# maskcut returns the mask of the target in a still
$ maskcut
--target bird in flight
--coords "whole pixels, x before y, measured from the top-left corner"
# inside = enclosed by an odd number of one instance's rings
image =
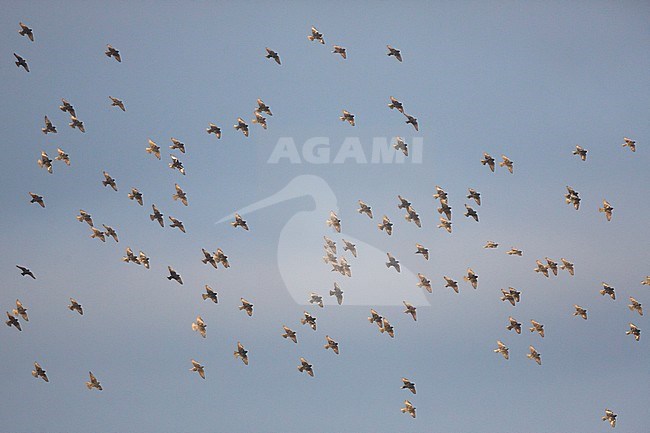
[[[205,379],[205,373],[204,366],[199,363],[193,359],[191,361],[192,367],[190,370],[198,373],[202,379]]]
[[[323,34],[319,32],[316,28],[312,26],[311,29],[311,34],[307,36],[308,40],[313,41],[319,42],[321,44],[325,44],[325,42],[323,38]]]
[[[121,63],[121,56],[119,50],[118,50],[114,48],[109,44],[107,46],[107,51],[106,49],[105,54],[108,58],[113,57],[116,61]]]
[[[300,359],[301,365],[297,367],[300,372],[305,372],[311,376],[312,377],[314,377],[314,373],[313,370],[312,365],[308,363],[308,362],[305,358],[301,357]]]
[[[47,375],[45,370],[40,366],[38,362],[34,362],[34,370],[32,370],[32,376],[36,378],[41,377],[45,382],[49,382],[49,379]]]
[[[235,358],[240,358],[245,365],[249,365],[249,359],[247,354],[248,352],[240,342],[238,342],[237,345],[237,349],[234,353]]]
[[[33,279],[37,279],[36,278],[30,269],[27,268],[19,265],[16,265],[16,266],[21,272],[21,276],[29,276]]]
[[[89,372],[89,376],[90,380],[87,382],[85,382],[87,388],[90,390],[94,388],[100,391],[103,390],[103,389],[100,383],[97,379],[93,374],[92,372]]]
[[[333,49],[332,53],[336,54],[340,54],[343,59],[346,59],[347,57],[346,48],[337,45],[333,45]]]
[[[392,47],[393,46],[387,45],[387,47],[388,51],[387,56],[394,56],[399,62],[403,62],[402,61],[401,51]]]
[[[126,111],[125,108],[123,101],[117,98],[110,96],[109,95],[109,99],[112,101],[111,106],[115,106],[120,108],[123,112]]]
[[[29,28],[27,25],[22,22],[19,22],[19,26],[22,28],[18,31],[19,34],[23,36],[27,36],[33,43],[34,39],[33,29]]]
[[[266,49],[267,55],[264,57],[275,60],[275,62],[279,65],[281,65],[281,61],[279,56],[278,53],[266,47]]]
[[[16,57],[16,61],[15,63],[17,67],[22,67],[24,68],[26,72],[30,72],[29,66],[28,65],[25,59],[21,56],[15,53],[12,54]]]

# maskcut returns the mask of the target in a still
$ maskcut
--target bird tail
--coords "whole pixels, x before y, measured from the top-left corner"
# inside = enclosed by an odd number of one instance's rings
[[[32,374],[33,377],[37,377],[38,375],[36,371],[37,370],[32,370],[31,374]]]

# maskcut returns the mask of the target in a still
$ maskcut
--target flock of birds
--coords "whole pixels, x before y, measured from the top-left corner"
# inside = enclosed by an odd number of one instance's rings
[[[332,271],[351,278],[351,266],[345,257],[338,257],[336,242],[324,235],[325,263],[332,266]],[[562,257],[559,264],[551,258],[537,259],[533,270],[547,278],[558,275],[558,270],[564,270],[573,276],[575,271],[574,264]],[[440,204],[436,211],[440,214],[438,227],[452,234],[452,212],[447,192],[437,185],[433,196]],[[119,243],[117,230],[102,223],[103,230],[96,227],[90,214],[80,209],[77,220],[88,225],[92,232],[90,236],[103,242],[110,238]],[[215,269],[231,267],[227,257],[220,247],[214,253],[202,248],[202,263],[212,265]],[[7,326],[22,330],[20,319],[28,323],[27,308],[17,299],[12,312],[7,311]],[[62,148],[57,148],[57,156],[52,160],[44,150],[36,163],[49,173],[53,173],[53,163],[58,160],[70,166],[70,157]],[[368,321],[377,325],[380,332],[395,338],[395,330],[387,318],[371,308]],[[406,211],[405,219],[421,228],[421,220],[412,203],[399,195],[397,208]],[[142,250],[137,254],[128,246],[122,261],[150,268],[150,259]],[[84,123],[78,119],[74,106],[63,98],[60,110],[70,115],[70,127],[85,133]],[[252,122],[266,129],[268,120],[262,114],[273,115],[269,107],[259,98]],[[405,112],[403,104],[391,95],[388,107],[399,111],[418,132],[418,120]],[[501,290],[501,300],[515,306],[521,301],[521,292],[513,287]],[[579,210],[581,200],[578,191],[567,185],[566,203]],[[393,222],[384,214],[377,228],[390,237],[393,233]],[[325,223],[337,233],[341,233],[341,220],[332,210]],[[200,315],[190,326],[205,339],[207,334],[207,325]],[[164,214],[152,203],[150,220],[164,227],[165,223]],[[238,341],[234,356],[245,364],[249,364],[248,350]],[[478,275],[469,267],[462,278],[474,289],[478,288]],[[188,206],[187,193],[176,183],[172,199]],[[329,295],[335,298],[338,305],[343,305],[344,292],[336,281]],[[297,369],[313,377],[314,369],[307,359],[300,357]],[[484,153],[480,163],[494,173],[497,161],[490,154]],[[509,315],[506,329],[521,335],[522,323]],[[161,147],[150,139],[145,152],[161,160]],[[177,156],[170,154],[169,168],[186,174],[183,164]],[[544,325],[531,318],[529,331],[545,338]],[[423,274],[419,272],[417,286],[432,293],[432,282]],[[508,360],[510,355],[509,349],[503,341],[497,340],[494,351]],[[300,323],[316,331],[316,317],[306,311]],[[326,334],[324,348],[339,355],[339,343]],[[104,170],[102,184],[118,192],[117,181]],[[283,324],[283,338],[298,344],[297,332]],[[239,309],[249,316],[253,315],[254,304],[241,297]],[[143,194],[136,188],[132,188],[127,197],[144,207]],[[218,303],[218,294],[206,284],[202,299]],[[615,288],[603,281],[600,295],[616,299]],[[481,207],[481,193],[469,187],[466,198]],[[46,372],[38,362],[34,362],[33,376],[49,382]],[[119,62],[123,61],[119,51],[108,44],[104,55]],[[372,207],[360,199],[358,213],[373,219]],[[195,372],[205,379],[205,366],[192,358],[190,371]],[[249,126],[240,116],[233,128],[249,137]],[[393,147],[408,157],[408,145],[401,137],[397,137]],[[249,225],[237,212],[231,226],[249,231]],[[313,27],[307,39],[325,45],[323,34]],[[400,272],[400,262],[388,252],[385,266]],[[541,353],[531,344],[527,357],[541,366]],[[604,213],[607,221],[611,221],[614,209],[606,199],[599,211]],[[514,173],[514,161],[502,154],[499,166]],[[57,129],[49,118],[44,116],[43,134],[57,133]],[[21,21],[19,33],[34,42],[34,31]],[[169,265],[167,280],[183,284],[182,276]],[[617,414],[607,408],[602,419],[615,428]],[[630,296],[629,310],[643,316],[642,304]],[[417,322],[417,308],[404,300],[404,312]],[[355,115],[343,109],[339,119],[355,127]],[[169,226],[185,233],[184,223],[168,214]],[[356,245],[342,238],[343,250],[357,258]],[[89,371],[88,389],[103,390],[99,380]],[[479,222],[478,212],[466,202],[464,216]],[[308,303],[324,308],[323,297],[312,291]],[[444,275],[445,287],[459,293],[458,281]],[[185,144],[172,136],[170,149],[185,153]],[[407,398],[401,411],[416,418],[416,409]],[[30,72],[27,60],[14,52],[16,66]],[[417,242],[415,253],[429,261],[429,249]],[[211,122],[205,132],[221,138],[222,128]],[[639,341],[641,330],[631,322],[626,333]],[[416,394],[416,384],[403,377],[401,388]],[[576,145],[573,154],[586,162],[588,150]],[[266,57],[281,65],[280,54],[267,47]],[[402,63],[401,51],[387,44],[388,54]],[[126,112],[124,101],[109,95],[110,104]],[[31,202],[45,208],[45,202],[41,195],[30,192]],[[83,306],[71,297],[69,309],[83,315]],[[334,44],[332,52],[347,60],[346,48]],[[587,309],[576,304],[574,314],[587,321]],[[22,276],[36,278],[33,272],[25,266],[16,265]],[[623,146],[636,152],[636,142],[625,136]],[[512,256],[523,256],[522,250],[513,247],[505,253]],[[496,250],[499,246],[498,242],[488,241],[483,248]],[[646,276],[640,284],[650,286],[650,276]]]

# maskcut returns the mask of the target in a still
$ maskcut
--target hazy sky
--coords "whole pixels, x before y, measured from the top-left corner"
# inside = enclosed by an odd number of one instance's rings
[[[650,309],[650,288],[639,283],[650,271],[649,183],[650,91],[650,5],[646,2],[281,2],[2,2],[0,21],[0,128],[4,142],[0,173],[1,312],[11,311],[17,298],[30,310],[22,332],[3,326],[0,337],[0,432],[228,432],[521,432],[550,433],[611,431],[600,419],[606,407],[619,414],[616,432],[645,432],[649,425],[649,321],[626,308],[630,295]],[[362,164],[352,158],[334,164],[335,155],[352,143],[352,154],[372,159],[373,142],[397,136],[422,144],[421,162]],[[323,262],[322,235],[357,242],[358,259],[344,253],[352,267],[351,279],[335,273]],[[215,222],[280,191],[286,200],[245,215],[250,232]],[[117,230],[121,242],[91,240],[88,226],[74,219],[80,208]],[[355,305],[304,306],[311,291],[327,295],[336,280]],[[575,277],[563,272],[548,279],[534,272],[535,260],[547,257],[575,262]],[[445,188],[453,210],[453,234],[439,229],[435,185]],[[329,140],[330,162],[310,164],[302,146],[317,136]],[[499,166],[494,174],[480,164],[483,152],[508,156],[516,163],[513,176]],[[201,263],[201,248],[225,250],[232,268],[216,270]],[[462,216],[469,187],[483,193],[479,224]],[[277,144],[294,141],[301,163],[268,162]],[[56,160],[52,176],[35,163],[43,149],[54,159],[59,146],[71,156],[70,168]],[[150,221],[151,204],[184,222],[187,234]],[[393,340],[366,320],[372,306],[391,321],[397,334]],[[62,97],[70,101],[86,127],[85,135],[68,127],[68,115],[58,109]],[[392,95],[420,120],[419,133],[387,106]],[[420,229],[405,221],[396,196],[408,197],[423,221]],[[271,107],[267,131],[250,122],[258,97]],[[120,261],[127,246],[151,257],[151,270]],[[521,290],[522,302],[515,307],[500,301],[501,287]],[[579,212],[564,202],[566,184],[579,191],[582,201]],[[401,300],[420,301],[417,324],[402,312]],[[331,209],[338,209],[343,228],[341,236],[324,224]],[[34,360],[47,369],[50,384],[30,377]],[[170,152],[184,161],[187,176],[167,168]],[[301,355],[314,364],[314,379],[296,371]],[[84,388],[90,369],[104,385],[102,393]],[[171,199],[176,182],[188,193],[188,208]],[[416,288],[418,271],[433,281],[433,295]],[[480,276],[477,291],[461,280],[468,266]],[[232,356],[239,340],[249,351],[249,367]],[[190,329],[198,314],[208,324],[206,340]],[[305,309],[317,317],[317,332],[299,324]],[[219,305],[200,299],[206,283],[219,293]],[[376,228],[384,214],[396,224],[390,237]],[[400,275],[383,264],[390,251],[404,266]],[[206,380],[188,371],[192,357],[206,366]],[[162,147],[162,162],[144,151],[150,138]],[[313,24],[325,35],[325,46],[306,40]],[[118,193],[101,185],[103,169],[117,179]],[[611,223],[597,210],[605,197],[615,209]],[[250,123],[249,139],[231,127],[240,116]],[[253,318],[236,309],[242,296],[255,304]],[[325,334],[340,342],[340,356],[324,350]],[[508,362],[493,352],[498,338],[511,348]],[[358,198],[373,206],[374,220],[356,212]],[[530,318],[545,324],[546,338],[528,332]],[[45,136],[39,131],[47,114],[60,132]],[[299,345],[281,338],[283,323],[297,331]],[[21,20],[34,29],[35,43],[17,34]],[[107,43],[121,50],[122,64],[103,55]],[[616,301],[599,295],[602,281],[616,287]],[[406,398],[418,409],[416,420],[399,412]],[[184,286],[165,279],[169,264],[183,276]],[[510,314],[526,329],[519,335],[505,329]],[[531,343],[542,354],[542,367],[525,357]],[[144,207],[126,198],[132,186],[144,193]],[[187,154],[168,150],[172,136],[187,144]],[[338,119],[343,108],[357,115],[355,128]],[[14,51],[28,60],[31,73],[14,67]],[[66,309],[71,296],[84,305],[83,317]],[[402,376],[416,382],[417,396],[400,389]],[[416,241],[431,249],[429,262],[414,254]],[[386,43],[402,50],[403,64],[386,55]],[[639,343],[625,334],[631,321],[643,331]],[[45,209],[29,203],[29,190],[44,195]],[[15,264],[30,266],[38,279],[21,278]],[[444,286],[444,274],[460,281],[459,295]],[[211,121],[223,128],[221,141],[204,131]],[[282,66],[264,58],[266,46],[280,53]],[[588,321],[572,316],[574,303],[588,308]],[[589,151],[586,163],[571,153],[577,143]],[[636,154],[621,146],[624,136],[637,140]],[[110,105],[109,94],[125,101],[126,113]],[[347,47],[347,60],[331,53],[333,44]],[[524,250],[523,258],[505,255],[511,245]],[[495,251],[482,248],[489,239],[501,244]]]

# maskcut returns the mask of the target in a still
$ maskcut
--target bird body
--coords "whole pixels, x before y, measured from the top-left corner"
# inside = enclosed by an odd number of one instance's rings
[[[629,297],[631,304],[627,306],[630,310],[631,311],[635,311],[640,314],[639,315],[643,316],[643,311],[642,304],[638,302],[635,298],[631,297]]]
[[[305,325],[309,325],[312,329],[312,330],[316,331],[317,327],[316,322],[316,318],[312,316],[312,315],[305,311],[302,313],[304,314],[304,318],[300,320],[301,324]]]
[[[137,188],[132,188],[130,194],[129,192],[128,197],[130,200],[134,200],[141,206],[143,206],[143,197],[142,195]]]
[[[329,292],[330,296],[335,296],[335,297],[337,301],[338,305],[341,305],[343,300],[343,294],[344,292],[340,289],[339,285],[335,281],[334,286],[334,290],[330,290]]]
[[[104,187],[109,186],[115,191],[119,191],[118,190],[115,179],[110,176],[107,172],[103,171],[103,175],[105,179],[102,182],[102,183]]]
[[[192,326],[192,330],[199,332],[200,335],[204,338],[206,338],[206,330],[207,326],[203,320],[201,316],[197,316],[196,321],[192,323],[191,328]]]
[[[36,378],[41,377],[45,382],[49,382],[49,379],[47,375],[45,370],[40,366],[38,362],[34,362],[34,370],[32,370],[32,376]]]
[[[37,160],[39,167],[44,168],[48,171],[48,173],[52,174],[52,160],[50,159],[45,151],[41,151],[41,158]]]
[[[296,332],[284,325],[283,324],[283,328],[285,332],[286,333],[282,334],[282,337],[286,339],[288,338],[292,340],[293,342],[297,344],[297,339]]]
[[[243,298],[240,298],[242,305],[238,307],[240,311],[245,311],[249,317],[253,315],[253,304]]]
[[[514,330],[517,334],[521,334],[521,323],[517,322],[515,319],[510,316],[508,319],[509,323],[506,327],[506,329],[510,330]]]
[[[574,304],[575,312],[572,314],[575,316],[579,316],[583,318],[585,320],[587,320],[587,310],[576,304]]]
[[[204,366],[199,363],[193,359],[191,361],[192,367],[190,370],[198,373],[202,379],[205,379],[205,371]]]
[[[637,151],[636,150],[636,142],[633,140],[626,137],[624,137],[624,142],[622,145],[623,147],[627,147],[633,152]]]
[[[415,254],[420,254],[426,259],[424,260],[429,260],[429,250],[422,245],[418,243],[416,243],[416,250]]]
[[[238,124],[234,125],[234,129],[241,131],[244,135],[244,136],[248,137],[249,135],[249,127],[241,117],[237,118],[237,123]]]
[[[218,140],[219,139],[221,138],[221,129],[216,125],[212,123],[209,123],[209,127],[205,130],[209,134],[214,134]]]
[[[495,353],[501,353],[506,360],[510,359],[509,358],[509,350],[507,346],[505,346],[505,344],[499,340],[497,340],[497,349],[493,349]]]
[[[68,305],[68,309],[71,311],[75,311],[82,315],[84,314],[82,305],[78,303],[75,299],[71,298],[70,299],[70,305]]]
[[[610,423],[610,425],[613,429],[616,425],[616,421],[617,415],[612,411],[608,409],[605,409],[605,416],[602,417],[602,420]]]
[[[206,293],[202,294],[202,299],[205,300],[209,299],[216,304],[217,302],[218,304],[218,297],[216,292],[211,289],[208,285],[205,285],[205,287]]]
[[[307,36],[308,40],[318,42],[322,44],[326,44],[323,38],[323,34],[319,32],[316,28],[312,26],[311,29],[311,34]]]
[[[530,321],[533,327],[529,328],[530,332],[538,332],[539,335],[543,338],[545,334],[544,331],[544,325],[543,325],[536,321],[531,319]]]
[[[388,51],[387,56],[394,56],[399,62],[403,62],[402,61],[401,51],[392,47],[393,46],[387,45],[387,47]]]
[[[332,53],[336,54],[340,54],[343,59],[346,59],[347,57],[346,48],[337,45],[333,45],[333,49]]]
[[[403,301],[403,303],[406,308],[404,311],[405,314],[411,314],[412,317],[414,321],[417,321],[417,314],[416,307],[409,303],[405,301]]]
[[[61,99],[62,103],[62,105],[58,107],[61,111],[66,112],[71,116],[72,116],[76,117],[76,113],[74,108],[72,104],[71,104],[65,99],[63,98]]]
[[[248,352],[240,342],[238,342],[237,345],[237,349],[234,353],[235,358],[240,358],[245,365],[249,365],[249,359],[247,354]]]
[[[389,104],[388,105],[389,108],[398,110],[399,112],[403,114],[404,112],[403,104],[392,96],[390,96],[391,103]]]
[[[415,384],[406,378],[403,378],[401,379],[403,384],[401,387],[401,389],[407,389],[412,392],[411,393],[415,395],[417,393],[416,391]]]
[[[400,409],[402,413],[408,413],[412,418],[416,418],[416,409],[409,400],[405,400],[404,403],[404,407]]]
[[[600,294],[603,296],[607,295],[610,296],[612,300],[615,300],[616,298],[615,292],[615,288],[604,282],[602,282],[603,289],[600,290]]]
[[[487,153],[484,152],[484,156],[480,163],[483,165],[487,165],[493,173],[495,170],[495,160],[492,156]]]
[[[582,161],[586,161],[586,159],[588,151],[580,146],[578,145],[576,145],[576,147],[572,154],[580,157]]]
[[[452,288],[456,293],[459,293],[458,283],[452,279],[446,276],[442,276],[446,283],[445,286],[446,287]]]
[[[144,148],[146,152],[153,155],[159,160],[161,159],[160,147],[153,141],[150,138],[148,141],[148,147]]]
[[[499,166],[504,167],[506,167],[511,174],[513,173],[513,168],[514,164],[513,163],[509,158],[504,155],[501,155],[502,159],[502,162],[499,163]]]
[[[13,315],[8,312],[6,312],[6,313],[8,320],[5,322],[8,327],[12,327],[11,326],[15,327],[18,331],[22,331],[22,329],[18,319]]]
[[[248,232],[249,228],[246,221],[237,213],[235,213],[235,221],[230,223],[235,228],[237,227],[241,227]]]
[[[605,214],[607,221],[611,221],[612,217],[612,212],[614,208],[611,206],[607,200],[603,199],[603,207],[598,209],[600,213],[605,213]]]
[[[305,358],[301,357],[300,359],[301,365],[297,367],[300,372],[305,372],[311,376],[312,377],[314,377],[314,374],[312,365],[308,363],[308,362]]]
[[[279,56],[278,53],[272,50],[267,47],[266,49],[267,55],[264,57],[275,60],[275,62],[279,65],[281,65],[281,61]]]
[[[28,65],[25,59],[21,56],[15,53],[13,53],[16,59],[15,63],[17,67],[23,67],[26,72],[30,72],[29,66]]]
[[[526,355],[528,358],[534,360],[538,365],[542,365],[541,359],[541,355],[532,345],[530,346],[529,347],[529,351],[530,353]]]
[[[121,109],[123,112],[126,111],[125,108],[123,101],[117,98],[115,98],[111,96],[109,96],[109,99],[112,101],[111,106],[115,106]]]
[[[23,320],[28,321],[29,321],[27,310],[20,301],[17,298],[16,303],[16,308],[12,310],[14,316],[21,316]]]
[[[389,236],[392,235],[392,229],[393,225],[390,220],[386,215],[384,215],[381,224],[377,224],[380,231],[385,231]]]
[[[27,268],[22,266],[16,265],[16,266],[21,272],[21,276],[29,276],[33,279],[37,279],[36,278],[30,269]]]
[[[341,121],[347,121],[351,126],[355,126],[355,115],[351,113],[346,110],[342,110],[343,115],[339,117]]]
[[[83,122],[76,117],[75,116],[71,116],[69,126],[73,129],[77,129],[83,133],[85,133],[85,127]]]
[[[471,284],[474,289],[477,289],[478,281],[478,276],[471,268],[467,268],[467,275],[463,277],[463,279]]]
[[[174,280],[181,285],[183,285],[183,282],[180,274],[179,274],[170,266],[168,266],[168,270],[169,274],[166,278],[171,281],[172,279]]]
[[[338,217],[336,213],[334,211],[330,211],[329,217],[326,221],[327,225],[334,228],[337,233],[341,233],[341,221]]]
[[[41,129],[43,133],[47,135],[49,133],[57,133],[57,129],[56,128],[49,119],[48,116],[44,116],[44,119],[45,127]]]
[[[152,206],[153,214],[149,214],[151,222],[152,221],[156,220],[162,228],[163,226],[164,228],[164,222],[163,215],[153,203]]]
[[[115,242],[119,242],[117,233],[116,232],[112,227],[102,224],[105,229],[105,230],[104,234],[113,238]]]
[[[94,388],[100,391],[103,390],[101,384],[97,379],[92,373],[93,372],[89,372],[89,376],[90,380],[89,381],[85,383],[88,389],[90,390]]]
[[[27,36],[33,43],[34,39],[33,29],[29,28],[27,25],[20,21],[19,26],[22,28],[17,32],[22,36]]]
[[[386,263],[386,267],[388,268],[393,267],[399,274],[400,270],[400,266],[399,261],[394,258],[390,253],[387,253],[387,256],[388,260]]]
[[[169,139],[172,141],[172,145],[168,147],[173,150],[179,150],[181,153],[185,153],[186,149],[185,148],[185,144],[180,141],[177,139],[173,137]]]
[[[121,56],[119,50],[116,49],[109,44],[108,43],[107,48],[105,54],[108,58],[113,57],[116,61],[121,63]]]
[[[339,353],[339,343],[335,341],[327,335],[325,337],[327,342],[324,346],[325,349],[332,349],[334,353],[338,355]]]

